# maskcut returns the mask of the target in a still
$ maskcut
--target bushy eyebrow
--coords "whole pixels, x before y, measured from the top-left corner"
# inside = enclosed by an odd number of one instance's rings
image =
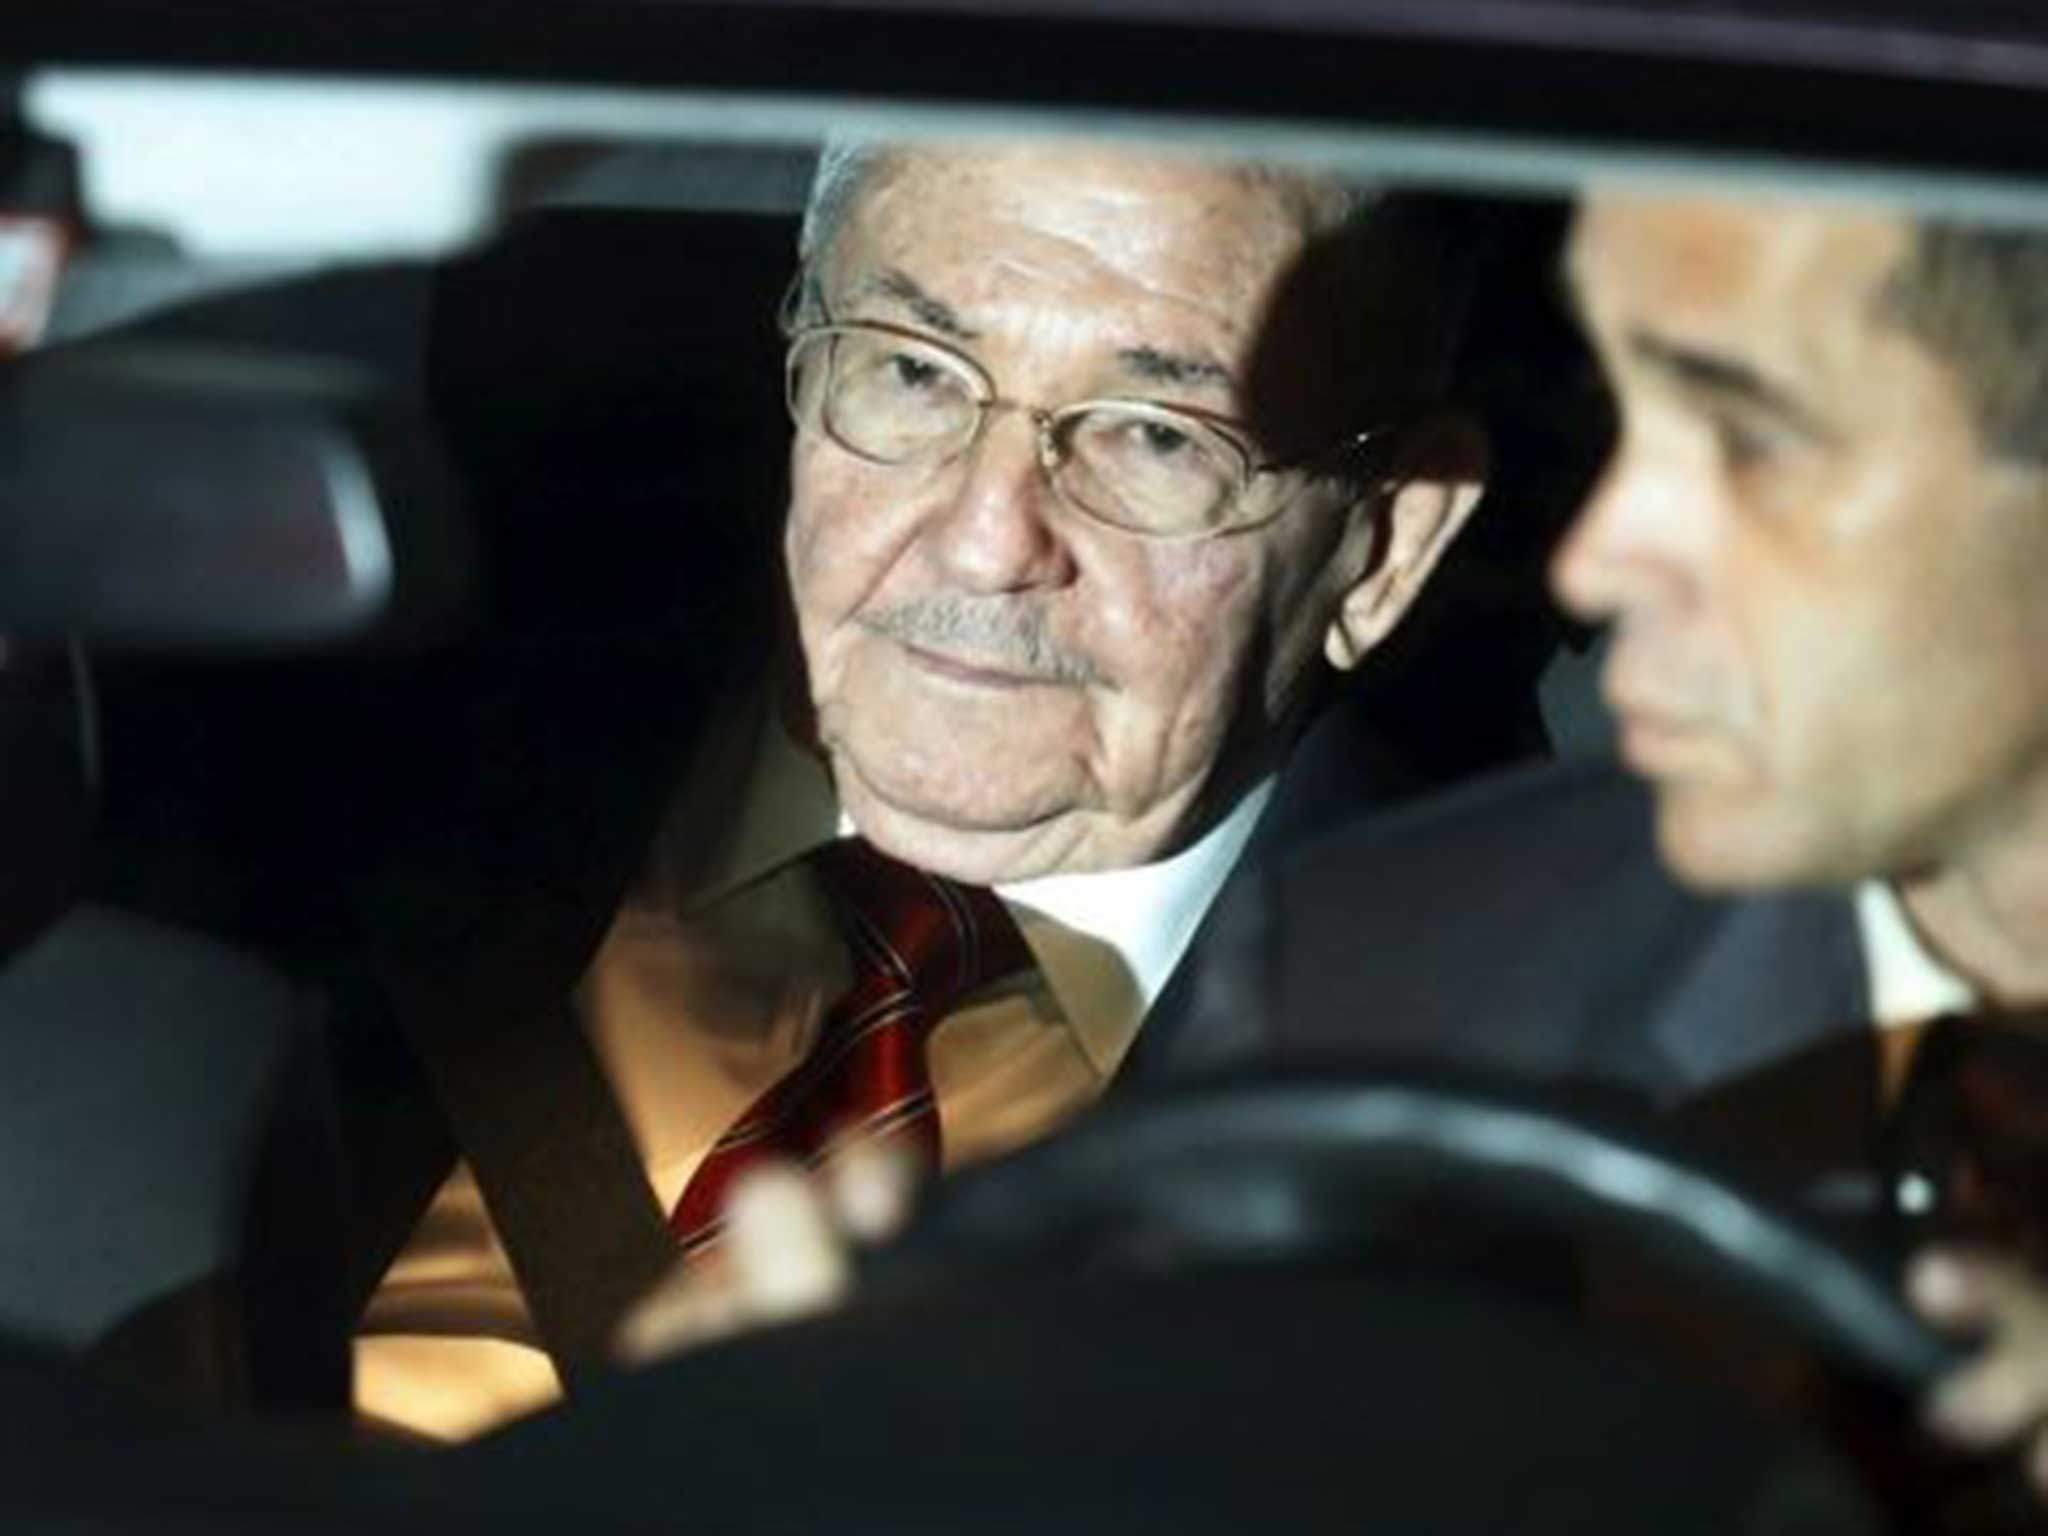
[[[1748,362],[1638,330],[1626,337],[1627,350],[1635,358],[1689,392],[1734,402],[1773,418],[1795,432],[1821,442],[1838,442],[1842,434],[1787,386],[1773,380]]]
[[[897,268],[888,268],[869,277],[856,288],[852,296],[854,301],[869,297],[879,297],[897,302],[916,320],[934,331],[957,340],[975,340],[979,334],[964,323],[951,305],[931,294],[906,273]]]
[[[1119,350],[1117,357],[1128,372],[1144,382],[1184,386],[1203,384],[1230,388],[1236,383],[1229,370],[1211,358],[1172,353],[1150,346],[1138,346]]]
[[[912,318],[933,331],[956,341],[979,340],[980,333],[968,326],[951,305],[930,292],[900,268],[885,268],[862,281],[853,291],[852,302],[878,297],[901,306]],[[1207,356],[1172,352],[1148,344],[1121,348],[1116,354],[1119,365],[1137,381],[1156,385],[1234,387],[1234,376],[1222,364]]]

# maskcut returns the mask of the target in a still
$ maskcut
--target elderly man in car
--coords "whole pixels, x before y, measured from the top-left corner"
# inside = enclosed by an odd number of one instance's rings
[[[1251,899],[1272,936],[1261,995],[1280,1049],[1348,1048],[1622,1086],[1758,1158],[1796,1191],[1827,1189],[1921,1261],[1908,1272],[1911,1294],[1932,1318],[1989,1328],[1990,1352],[1942,1386],[1928,1409],[1935,1427],[1973,1447],[2033,1434],[2032,1475],[2048,1488],[2048,1306],[2039,1168],[2048,1115],[2043,1006],[2048,1003],[2048,239],[1895,214],[1618,196],[1596,195],[1581,213],[1569,253],[1569,282],[1620,403],[1621,431],[1605,474],[1554,560],[1554,587],[1568,609],[1613,627],[1602,683],[1629,776],[1598,765],[1515,777],[1384,827],[1362,827],[1311,852]],[[1332,992],[1371,1001],[1363,1015],[1329,1013]]]
[[[644,1344],[784,1307],[789,1287],[747,1276],[749,1219],[773,1252],[844,1220],[882,1222],[903,1162],[955,1166],[1037,1137],[1091,1102],[1114,1074],[1257,820],[1295,740],[1339,673],[1371,652],[1405,612],[1479,496],[1482,449],[1439,405],[1449,308],[1426,249],[1372,200],[1313,176],[1098,143],[841,148],[821,165],[784,318],[793,445],[783,550],[804,682],[779,699],[764,667],[742,753],[685,788],[645,889],[622,908],[585,971],[576,1007],[688,1265],[682,1309],[657,1307]],[[551,1397],[556,1386],[468,1168],[444,1185],[372,1298],[357,1343],[357,1405],[372,1420],[436,1436],[467,1434]],[[771,1165],[823,1168],[826,1190],[756,1179],[766,1210],[729,1226],[728,1194]]]

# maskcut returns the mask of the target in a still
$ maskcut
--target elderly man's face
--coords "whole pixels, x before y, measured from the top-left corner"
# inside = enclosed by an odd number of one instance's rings
[[[866,835],[902,857],[964,878],[988,880],[1141,863],[1175,846],[1202,813],[1205,790],[1255,761],[1314,660],[1341,596],[1374,566],[1373,507],[1333,482],[1286,476],[1287,511],[1259,529],[1191,543],[1148,542],[1089,521],[1052,494],[1024,412],[997,410],[970,451],[937,466],[881,466],[853,456],[809,421],[796,437],[786,555],[812,694],[844,807]],[[897,154],[872,174],[816,279],[833,319],[886,322],[941,339],[981,364],[1003,398],[1056,408],[1077,400],[1123,395],[1243,418],[1242,380],[1269,301],[1305,244],[1302,189],[1221,169],[1094,148],[931,150]],[[1323,436],[1355,426],[1332,418]]]
[[[1986,452],[1962,377],[1886,312],[1885,290],[1911,246],[1902,220],[1763,207],[1638,202],[1598,199],[1580,216],[1569,264],[1584,312],[1620,398],[1625,425],[1616,455],[1553,569],[1560,596],[1584,616],[1616,621],[1603,691],[1621,719],[1623,759],[1655,783],[1663,853],[1681,876],[1709,887],[1842,882],[1942,866],[1997,838],[2027,799],[2048,790],[2048,506],[2039,472]]]

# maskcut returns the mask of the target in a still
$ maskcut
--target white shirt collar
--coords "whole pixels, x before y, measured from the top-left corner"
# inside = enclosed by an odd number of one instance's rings
[[[1085,1053],[1102,1076],[1112,1075],[1136,1035],[1139,1024],[1166,985],[1228,873],[1234,867],[1274,788],[1270,777],[1245,794],[1233,809],[1198,841],[1166,859],[1143,865],[1090,873],[1055,875],[998,886]]]
[[[1162,861],[1109,871],[1043,877],[995,887],[1014,917],[1056,1002],[1091,1064],[1105,1079],[1114,1073],[1246,843],[1274,789],[1271,777],[1255,786],[1197,842]],[[831,835],[853,833],[851,821],[834,806],[829,776],[815,758],[801,752],[773,713],[763,721],[737,822],[730,825],[726,854],[698,900],[704,903],[789,863]]]
[[[1870,879],[1856,889],[1856,911],[1869,982],[1872,1016],[1879,1029],[1918,1025],[1945,1014],[1970,1011],[1978,1002],[1971,986],[1930,952],[1915,928],[1895,888],[1887,881]]]

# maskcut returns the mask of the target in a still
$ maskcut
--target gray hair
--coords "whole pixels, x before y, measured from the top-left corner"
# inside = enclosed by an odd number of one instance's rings
[[[841,136],[828,140],[819,154],[805,207],[798,242],[799,260],[807,265],[831,249],[867,177],[898,146],[884,141]],[[1252,164],[1244,167],[1258,176],[1291,179],[1326,187],[1333,195],[1310,221],[1310,234],[1319,235],[1367,222],[1386,194],[1376,185],[1320,179],[1313,174],[1270,165]]]
[[[808,268],[834,243],[868,174],[885,156],[889,147],[879,141],[842,137],[829,140],[820,152],[806,203],[798,243],[799,261]]]

